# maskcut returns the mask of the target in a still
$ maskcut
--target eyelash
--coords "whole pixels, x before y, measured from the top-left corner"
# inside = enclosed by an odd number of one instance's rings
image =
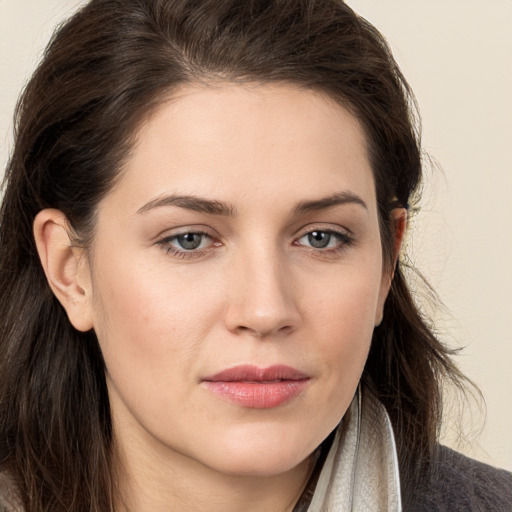
[[[305,237],[309,237],[315,233],[320,233],[329,237],[327,244],[331,243],[331,238],[335,238],[336,242],[334,247],[320,247],[304,246],[316,253],[319,253],[323,255],[328,254],[336,254],[347,249],[349,247],[354,244],[354,238],[345,231],[330,229],[314,228],[310,229],[299,236],[292,244],[297,246],[302,244],[298,242]]]
[[[158,244],[162,246],[166,254],[182,259],[194,257],[199,257],[205,255],[205,250],[193,249],[188,250],[184,248],[180,249],[172,246],[170,242],[176,241],[179,237],[183,237],[189,235],[195,235],[203,238],[202,243],[205,237],[213,240],[213,237],[208,233],[204,231],[197,231],[189,230],[191,231],[186,231],[170,236],[164,238],[157,242]],[[214,245],[221,246],[221,242],[214,242]]]
[[[332,229],[310,228],[295,239],[292,245],[297,246],[302,246],[309,250],[325,255],[336,254],[345,250],[349,247],[354,244],[354,238],[346,232]],[[202,237],[201,244],[203,243],[205,237],[214,240],[212,235],[204,231],[200,231],[189,230],[174,235],[165,237],[157,242],[164,250],[166,254],[176,258],[184,259],[189,258],[197,258],[205,255],[211,246],[201,249],[180,249],[171,245],[171,243],[182,237],[189,235],[193,235]],[[336,247],[325,247],[317,248],[310,246],[304,246],[298,242],[303,238],[314,234],[315,233],[320,233],[336,239]],[[213,241],[213,246],[221,247],[222,243],[217,241]],[[330,237],[327,244],[332,242]]]

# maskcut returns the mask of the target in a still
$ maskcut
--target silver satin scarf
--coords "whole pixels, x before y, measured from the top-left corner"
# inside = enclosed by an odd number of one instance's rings
[[[313,497],[306,512],[402,512],[400,483],[397,454],[393,431],[389,417],[383,405],[368,392],[360,387],[350,406],[349,422],[345,429],[338,431],[325,461],[317,483]]]

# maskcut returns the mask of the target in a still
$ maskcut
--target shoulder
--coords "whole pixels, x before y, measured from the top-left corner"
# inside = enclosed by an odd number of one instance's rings
[[[438,455],[432,469],[431,477],[420,485],[409,509],[410,512],[472,512],[481,511],[512,512],[512,474],[467,457],[446,447],[440,447]]]

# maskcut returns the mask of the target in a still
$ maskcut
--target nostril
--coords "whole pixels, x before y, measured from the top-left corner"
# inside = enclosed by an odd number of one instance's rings
[[[269,326],[265,327],[261,326],[257,328],[258,327],[250,327],[241,325],[236,328],[236,331],[240,334],[246,334],[254,337],[263,338],[278,334],[283,335],[287,335],[293,331],[293,327],[290,325],[277,326],[275,327]]]
[[[278,335],[283,336],[293,331],[301,321],[297,297],[292,286],[293,282],[286,270],[272,251],[260,252],[258,258],[253,254],[243,258],[240,264],[233,267],[233,273],[234,279],[227,295],[224,312],[224,322],[229,332],[262,338],[272,335]]]

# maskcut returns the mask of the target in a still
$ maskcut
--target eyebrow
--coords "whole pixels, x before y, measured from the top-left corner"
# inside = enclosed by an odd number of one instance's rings
[[[367,210],[369,209],[363,199],[354,193],[346,191],[343,191],[317,200],[305,201],[299,203],[296,208],[296,214],[302,214],[327,209],[336,206],[346,204],[356,204]]]
[[[211,200],[189,195],[166,195],[154,199],[143,206],[136,212],[142,214],[156,208],[171,206],[175,206],[186,209],[199,212],[213,215],[230,216],[234,216],[236,211],[235,206],[216,200]]]
[[[231,217],[236,215],[236,209],[234,205],[217,200],[212,200],[190,195],[166,195],[155,198],[138,209],[137,213],[142,214],[154,209],[164,207],[174,206],[198,212],[212,215],[229,216]],[[351,192],[343,191],[323,198],[299,202],[295,209],[296,214],[302,214],[327,209],[336,206],[346,204],[358,204],[367,210],[368,208],[365,202],[357,195]]]

